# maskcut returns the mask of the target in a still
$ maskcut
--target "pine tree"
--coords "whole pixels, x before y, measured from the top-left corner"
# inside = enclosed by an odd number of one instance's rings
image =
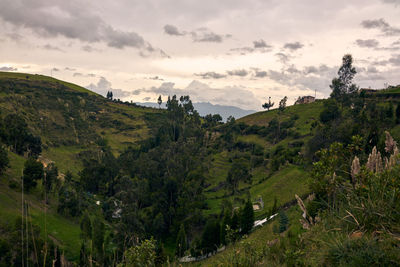
[[[254,224],[254,212],[253,208],[252,203],[249,198],[241,212],[240,224],[241,226],[241,233],[244,234],[248,234],[251,230]]]
[[[181,224],[180,229],[178,233],[176,244],[176,254],[180,257],[182,257],[187,249],[187,239],[184,226],[185,225]]]
[[[282,210],[279,214],[279,233],[281,233],[285,231],[286,231],[287,228],[289,223],[289,220],[285,212],[283,211]]]

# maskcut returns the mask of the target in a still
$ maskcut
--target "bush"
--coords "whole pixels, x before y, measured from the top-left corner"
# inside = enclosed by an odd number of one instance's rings
[[[390,248],[387,250],[384,249],[378,240],[374,239],[369,240],[365,238],[361,238],[357,239],[346,239],[343,241],[336,241],[331,247],[328,252],[326,259],[328,265],[337,266],[400,266],[399,261],[399,257],[398,252],[392,251],[396,248]]]

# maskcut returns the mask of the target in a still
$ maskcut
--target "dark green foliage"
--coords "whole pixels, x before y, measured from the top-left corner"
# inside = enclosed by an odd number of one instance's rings
[[[279,212],[279,233],[282,233],[287,230],[289,222],[289,220],[285,212],[283,210]]]
[[[327,256],[327,263],[331,266],[355,266],[353,267],[362,266],[400,266],[399,259],[400,259],[399,254],[394,251],[385,250],[381,241],[374,239],[359,238],[361,239],[346,239],[342,241],[337,240],[334,244],[332,244]]]
[[[240,229],[239,228],[239,224],[240,222],[239,219],[240,221],[239,212],[237,210],[234,210],[233,213],[230,223],[231,223],[230,225],[231,229],[236,230]]]
[[[323,123],[327,123],[336,119],[340,117],[340,112],[339,107],[334,99],[330,99],[324,102],[324,108],[320,115],[320,121]]]
[[[357,73],[355,68],[352,66],[353,60],[352,55],[348,54],[343,57],[341,66],[338,72],[338,78],[334,78],[330,86],[332,90],[331,97],[337,100],[341,103],[345,105],[349,105],[349,94],[357,93],[358,87],[352,83],[355,74]]]
[[[396,112],[395,110],[396,116],[396,123],[399,124],[400,122],[400,104],[398,104],[396,108]]]
[[[241,158],[233,159],[233,163],[231,168],[228,173],[227,180],[226,180],[232,192],[232,194],[235,194],[238,188],[240,182],[252,183],[251,182],[252,176],[249,169],[248,164],[245,158],[243,157],[239,157]]]
[[[8,153],[6,149],[1,145],[0,146],[0,175],[4,172],[9,165]]]
[[[252,203],[249,198],[244,207],[241,211],[240,223],[241,233],[244,234],[248,234],[251,230],[253,228],[254,222],[254,212]]]
[[[36,187],[37,181],[42,179],[44,175],[44,172],[42,163],[33,158],[29,158],[25,163],[24,166],[23,177],[22,177],[24,185],[24,191],[29,192],[31,188],[32,188]]]
[[[221,228],[220,233],[221,237],[220,238],[221,244],[222,244],[226,245],[227,243],[226,236],[227,232],[226,230],[227,226],[231,226],[233,224],[231,223],[232,217],[231,219],[232,214],[231,210],[226,210],[222,221],[221,224]]]
[[[28,261],[30,266],[53,266],[57,267],[61,266],[61,259],[58,247],[50,240],[47,240],[47,246],[45,246],[45,241],[40,232],[40,228],[28,219],[27,229],[25,223],[23,229],[21,223],[21,217],[17,217],[14,224],[10,222],[6,224],[0,224],[0,233],[2,234],[0,240],[0,267],[17,266],[22,266],[21,235],[21,228],[25,233],[28,229],[29,238],[24,240],[24,253],[23,257],[25,267]],[[29,255],[27,255],[26,245],[29,250]]]
[[[182,257],[187,249],[187,239],[184,226],[185,225],[181,224],[180,229],[177,236],[176,245],[176,253],[178,257]]]
[[[56,167],[54,163],[50,163],[45,169],[44,172],[43,180],[43,184],[47,193],[51,192],[50,191],[58,181],[58,168]]]
[[[65,182],[63,186],[60,189],[58,193],[58,203],[57,212],[66,216],[68,216],[75,217],[80,215],[82,207],[83,195],[79,194],[77,190],[73,185],[73,184]]]
[[[106,151],[102,153],[100,160],[95,160],[93,159],[85,162],[85,166],[80,175],[81,179],[80,180],[84,189],[85,190],[92,193],[99,193],[111,195],[115,194],[115,187],[117,176],[119,171],[119,167],[116,159],[113,155],[110,150],[106,150]]]
[[[4,143],[11,147],[14,152],[18,154],[22,154],[27,151],[29,155],[33,157],[37,157],[41,152],[41,141],[40,137],[34,136],[29,130],[26,122],[23,117],[17,114],[8,114],[4,119],[4,120],[0,136]]]
[[[265,103],[261,106],[265,109],[267,109],[267,111],[274,106],[274,102],[271,102],[271,98],[270,96],[268,102]]]
[[[202,234],[201,242],[201,246],[205,254],[216,251],[218,247],[220,244],[220,225],[218,221],[214,219],[209,219],[206,224]]]
[[[96,255],[96,259],[101,262],[103,261],[104,255],[104,244],[105,230],[105,226],[103,222],[100,218],[96,218],[93,220],[92,227],[93,231],[92,236],[92,238],[94,253]]]
[[[285,110],[286,107],[287,97],[286,95],[284,98],[280,100],[279,104],[279,108],[278,108],[281,112]]]
[[[88,213],[84,213],[84,214],[81,219],[80,226],[81,231],[81,235],[83,238],[84,239],[91,239],[92,237],[92,224],[89,216]]]

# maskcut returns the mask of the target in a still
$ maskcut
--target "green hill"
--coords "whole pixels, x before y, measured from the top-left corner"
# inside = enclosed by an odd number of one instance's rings
[[[0,114],[3,118],[10,114],[17,114],[25,120],[30,131],[35,135],[41,137],[42,143],[42,150],[41,161],[45,163],[54,162],[63,175],[70,170],[75,176],[83,168],[82,161],[90,151],[95,150],[103,143],[107,144],[115,155],[119,155],[127,146],[137,146],[139,142],[149,137],[161,111],[155,109],[139,107],[129,104],[110,101],[95,93],[76,85],[45,76],[19,73],[0,72]],[[21,196],[19,186],[25,159],[21,156],[9,151],[10,167],[0,178],[0,216],[2,224],[12,225],[20,215],[21,203]],[[47,231],[51,238],[64,249],[68,258],[76,260],[79,254],[80,234],[78,220],[71,218],[66,218],[58,214],[54,199],[47,212]],[[30,204],[33,224],[40,225],[42,235],[45,229],[43,195],[39,187],[26,197]]]
[[[281,214],[264,226],[245,235],[237,228],[223,237],[232,239],[226,250],[204,261],[192,264],[196,266],[310,265],[323,261],[330,265],[337,260],[330,248],[340,248],[341,241],[350,246],[343,249],[351,253],[353,246],[364,248],[364,244],[353,243],[346,238],[357,232],[363,232],[362,241],[383,253],[392,249],[386,242],[396,242],[391,239],[379,239],[385,247],[373,242],[374,230],[398,236],[396,212],[389,214],[393,224],[377,223],[370,217],[359,219],[370,211],[363,210],[376,200],[375,192],[381,192],[385,201],[375,208],[386,207],[378,215],[397,208],[395,198],[397,190],[387,194],[388,188],[396,190],[395,180],[387,180],[383,183],[373,183],[388,176],[365,172],[360,179],[365,184],[358,184],[349,172],[354,156],[359,157],[363,170],[374,145],[387,157],[391,156],[385,149],[387,134],[383,131],[388,130],[397,141],[400,137],[400,105],[393,89],[383,97],[353,94],[349,97],[324,100],[251,114],[236,121],[220,122],[218,116],[200,117],[194,109],[189,97],[170,97],[167,110],[152,109],[108,99],[76,85],[44,76],[18,73],[0,73],[0,139],[7,152],[9,165],[0,176],[0,246],[10,258],[17,260],[14,251],[6,251],[10,247],[18,251],[21,210],[21,178],[28,156],[36,155],[39,136],[41,151],[38,159],[46,166],[53,162],[58,169],[59,175],[48,188],[43,178],[24,196],[29,206],[32,235],[36,226],[38,243],[47,240],[64,253],[68,261],[84,264],[93,259],[106,266],[121,261],[123,253],[133,253],[129,247],[141,250],[138,242],[155,238],[154,249],[160,262],[168,258],[176,263],[178,248],[184,246],[184,253],[200,254],[215,249],[214,245],[222,242],[221,224],[226,221],[235,228],[242,223],[242,209],[249,201],[260,208],[254,211],[255,219],[262,219],[276,212]],[[305,230],[300,222],[303,213],[296,204],[295,194],[303,198],[307,197],[314,192],[314,199],[305,200],[305,204],[313,219],[322,221]],[[9,133],[16,127],[9,118],[23,121],[21,134],[27,138],[19,151]],[[323,252],[318,252],[313,244],[314,237]],[[386,167],[389,174],[397,178],[396,167],[393,171]],[[331,243],[328,232],[332,232],[337,243]],[[373,202],[365,202],[365,196],[370,196]],[[49,198],[48,204],[44,205],[46,193]],[[355,217],[358,223],[348,219]]]

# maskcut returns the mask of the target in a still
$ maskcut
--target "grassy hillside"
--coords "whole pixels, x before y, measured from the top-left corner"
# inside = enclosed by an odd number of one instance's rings
[[[262,196],[264,203],[264,209],[256,212],[256,217],[261,218],[266,216],[268,209],[272,207],[276,198],[280,206],[294,199],[294,194],[303,195],[308,192],[306,171],[301,164],[292,164],[287,162],[280,166],[278,171],[271,171],[270,164],[271,159],[267,160],[260,166],[252,168],[251,172],[253,177],[251,184],[241,183],[239,186],[240,195],[231,196],[224,186],[229,170],[232,166],[231,156],[236,152],[224,150],[211,156],[210,161],[210,166],[207,178],[208,187],[206,191],[207,203],[209,207],[208,214],[218,214],[221,208],[222,203],[226,198],[240,206],[240,199],[245,199],[250,196],[253,201]],[[283,112],[279,113],[277,109],[269,111],[258,112],[239,119],[237,123],[243,123],[249,127],[255,126],[262,127],[268,127],[268,125],[273,119],[277,119],[283,123],[289,121],[294,115],[296,118],[294,124],[287,130],[295,133],[275,143],[268,140],[268,138],[258,133],[249,133],[243,132],[234,136],[235,142],[239,142],[252,146],[257,146],[261,148],[263,154],[273,153],[279,147],[286,149],[296,142],[302,144],[301,153],[305,153],[304,145],[312,135],[312,123],[319,120],[319,115],[323,107],[323,101],[319,101],[309,104],[304,104],[287,107]]]
[[[71,166],[71,171],[76,173],[80,167],[80,155],[100,142],[108,144],[116,155],[122,152],[125,147],[137,145],[139,141],[146,139],[149,135],[155,120],[160,111],[155,109],[138,107],[121,103],[110,101],[88,90],[76,85],[45,76],[16,73],[0,72],[0,113],[4,116],[11,113],[22,115],[33,133],[41,137],[43,145],[43,156],[56,162],[62,171],[66,171],[67,166]]]
[[[9,114],[17,114],[23,117],[32,133],[41,137],[43,149],[41,159],[46,162],[54,162],[62,174],[70,171],[76,176],[82,168],[82,159],[88,151],[97,149],[98,145],[107,144],[116,156],[129,146],[137,146],[139,142],[149,137],[160,113],[157,109],[144,108],[108,100],[97,94],[79,86],[66,82],[45,76],[18,73],[0,72],[0,113],[3,118]],[[63,217],[57,213],[57,199],[51,200],[47,212],[45,225],[45,207],[43,201],[43,195],[40,182],[38,187],[25,197],[29,204],[32,223],[39,226],[43,237],[46,229],[50,239],[65,251],[67,259],[74,261],[78,259],[81,239],[78,219]],[[10,167],[0,178],[0,225],[14,225],[15,219],[20,218],[21,206],[20,181],[25,160],[22,156],[9,152]]]

